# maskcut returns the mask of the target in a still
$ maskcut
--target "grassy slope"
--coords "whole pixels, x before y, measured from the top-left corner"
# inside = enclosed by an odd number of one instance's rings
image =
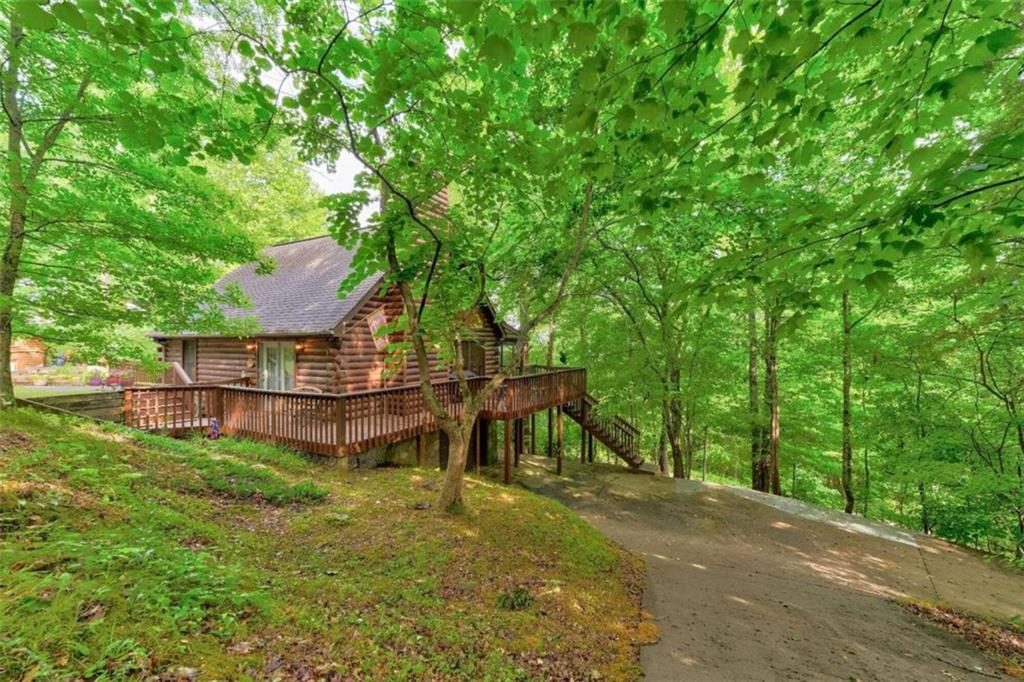
[[[468,515],[449,519],[415,507],[433,499],[439,473],[405,468],[348,473],[273,447],[223,440],[216,443],[175,441],[18,410],[0,414],[0,678],[85,676],[117,679],[193,667],[205,678],[370,678],[374,679],[584,677],[627,679],[639,675],[632,640],[637,625],[639,564],[555,502],[485,480],[469,479]],[[533,603],[516,611],[497,605],[518,588],[527,590]]]
[[[97,389],[85,386],[69,388],[65,387],[59,387],[15,385],[14,389],[16,398],[29,399],[68,395],[76,395],[97,392]]]

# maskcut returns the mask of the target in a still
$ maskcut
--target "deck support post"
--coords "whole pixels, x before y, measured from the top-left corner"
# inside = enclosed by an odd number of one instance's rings
[[[582,464],[587,464],[587,430],[585,426],[587,415],[587,406],[585,400],[580,400],[580,434],[581,438],[580,449],[580,460]]]
[[[530,439],[531,445],[530,450],[530,454],[536,454],[536,412],[530,414]]]
[[[588,433],[588,459],[589,463],[594,463],[594,440],[593,433]]]
[[[562,406],[560,405],[556,408],[557,432],[556,455],[556,472],[559,476],[562,474],[563,454],[563,413]]]
[[[503,471],[503,479],[506,484],[510,483],[511,475],[510,465],[511,463],[510,442],[511,432],[510,434],[511,425],[511,421],[507,419],[504,420],[503,437],[504,473]]]
[[[552,408],[547,408],[547,449],[546,453],[548,458],[552,457],[552,434],[553,430],[552,413]]]
[[[518,468],[519,467],[523,441],[523,422],[520,418],[513,421],[513,431],[514,441],[513,445],[514,453],[514,466]]]
[[[474,422],[473,432],[475,440],[475,469],[478,476],[480,475],[481,459],[481,424],[479,418]]]
[[[335,399],[335,417],[336,421],[335,428],[336,454],[340,456],[347,454],[345,450],[346,440],[346,426],[345,422],[346,418],[345,399],[340,396]]]

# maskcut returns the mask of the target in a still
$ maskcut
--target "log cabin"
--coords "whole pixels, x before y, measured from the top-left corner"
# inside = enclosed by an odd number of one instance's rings
[[[352,272],[353,253],[326,235],[271,246],[261,254],[276,265],[269,274],[255,261],[226,274],[216,285],[220,291],[237,285],[252,304],[250,308],[224,308],[226,318],[254,322],[257,332],[245,338],[184,332],[153,334],[169,367],[160,386],[128,388],[124,393],[124,422],[130,426],[175,434],[213,429],[225,434],[278,443],[311,453],[344,458],[351,467],[373,465],[382,462],[447,466],[447,438],[423,403],[415,357],[390,345],[384,328],[401,314],[401,299],[396,287],[386,287],[384,273],[371,274],[344,295],[338,295],[340,285]],[[586,393],[586,371],[580,367],[533,367],[519,370],[489,396],[475,423],[468,464],[487,465],[501,424],[506,481],[512,464],[525,449],[526,419],[530,424],[531,442],[538,412],[548,411],[548,452],[557,455],[560,469],[563,412],[581,426],[581,459],[592,459],[595,438],[633,466],[639,466],[639,433],[622,418],[597,415],[593,398]],[[498,319],[487,304],[477,310],[476,333],[461,345],[470,391],[480,390],[494,373],[510,364],[517,331]],[[448,368],[432,354],[431,379],[439,399],[452,414],[461,410],[462,395]],[[551,435],[557,433],[558,445],[552,448]]]
[[[338,296],[340,283],[350,275],[353,253],[326,235],[270,246],[262,255],[276,264],[271,274],[260,274],[259,263],[248,263],[227,274],[216,285],[219,291],[236,284],[251,302],[251,308],[225,308],[223,312],[228,319],[252,318],[260,331],[249,338],[186,333],[155,335],[163,360],[173,367],[164,378],[165,383],[214,383],[246,378],[255,386],[269,390],[347,393],[415,384],[419,380],[415,357],[397,357],[388,350],[388,338],[377,331],[401,315],[401,300],[396,286],[382,291],[383,272],[368,276],[346,295]],[[480,306],[477,336],[462,343],[467,373],[475,377],[496,373],[516,339],[514,328],[498,323],[490,306]],[[432,357],[432,380],[448,380],[449,371]]]

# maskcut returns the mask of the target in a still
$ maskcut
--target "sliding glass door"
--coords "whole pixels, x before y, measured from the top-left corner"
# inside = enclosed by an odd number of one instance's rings
[[[295,360],[295,347],[293,341],[282,341],[280,342],[261,342],[259,350],[259,365],[260,387],[273,390],[294,390]]]

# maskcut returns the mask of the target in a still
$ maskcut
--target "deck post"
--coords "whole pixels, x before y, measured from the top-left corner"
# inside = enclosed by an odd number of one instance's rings
[[[580,453],[580,460],[583,465],[587,462],[586,448],[587,442],[587,430],[585,426],[587,415],[587,406],[585,400],[580,400],[580,413],[581,417],[580,422],[580,432],[581,436]]]
[[[335,400],[335,411],[336,423],[335,427],[336,433],[336,444],[335,451],[337,456],[344,454],[345,438],[345,420],[346,416],[345,411],[345,401],[343,397],[339,396]]]
[[[122,423],[128,426],[135,426],[132,414],[132,399],[133,393],[131,388],[126,388],[124,392]]]
[[[559,476],[562,474],[563,442],[563,421],[562,406],[560,405],[556,407],[557,432],[556,455],[556,472]]]
[[[511,421],[507,419],[504,422],[503,434],[504,474],[504,483],[510,483],[511,475],[510,466],[511,462],[510,449],[510,433]]]
[[[474,428],[473,430],[475,438],[475,456],[476,474],[480,476],[481,458],[481,423],[479,417],[474,423]]]
[[[553,430],[552,413],[552,408],[547,408],[547,449],[546,453],[548,458],[552,457],[552,434]]]
[[[518,469],[520,462],[520,457],[522,446],[522,429],[523,423],[521,419],[517,419],[513,421],[513,436],[514,466]]]
[[[588,457],[589,463],[594,463],[594,440],[593,433],[588,433]]]
[[[223,389],[220,385],[213,389],[214,393],[214,415],[217,419],[222,432],[224,429],[225,418],[224,409],[224,404]]]
[[[530,416],[530,440],[531,444],[530,449],[530,454],[536,454],[536,414],[534,411]]]

